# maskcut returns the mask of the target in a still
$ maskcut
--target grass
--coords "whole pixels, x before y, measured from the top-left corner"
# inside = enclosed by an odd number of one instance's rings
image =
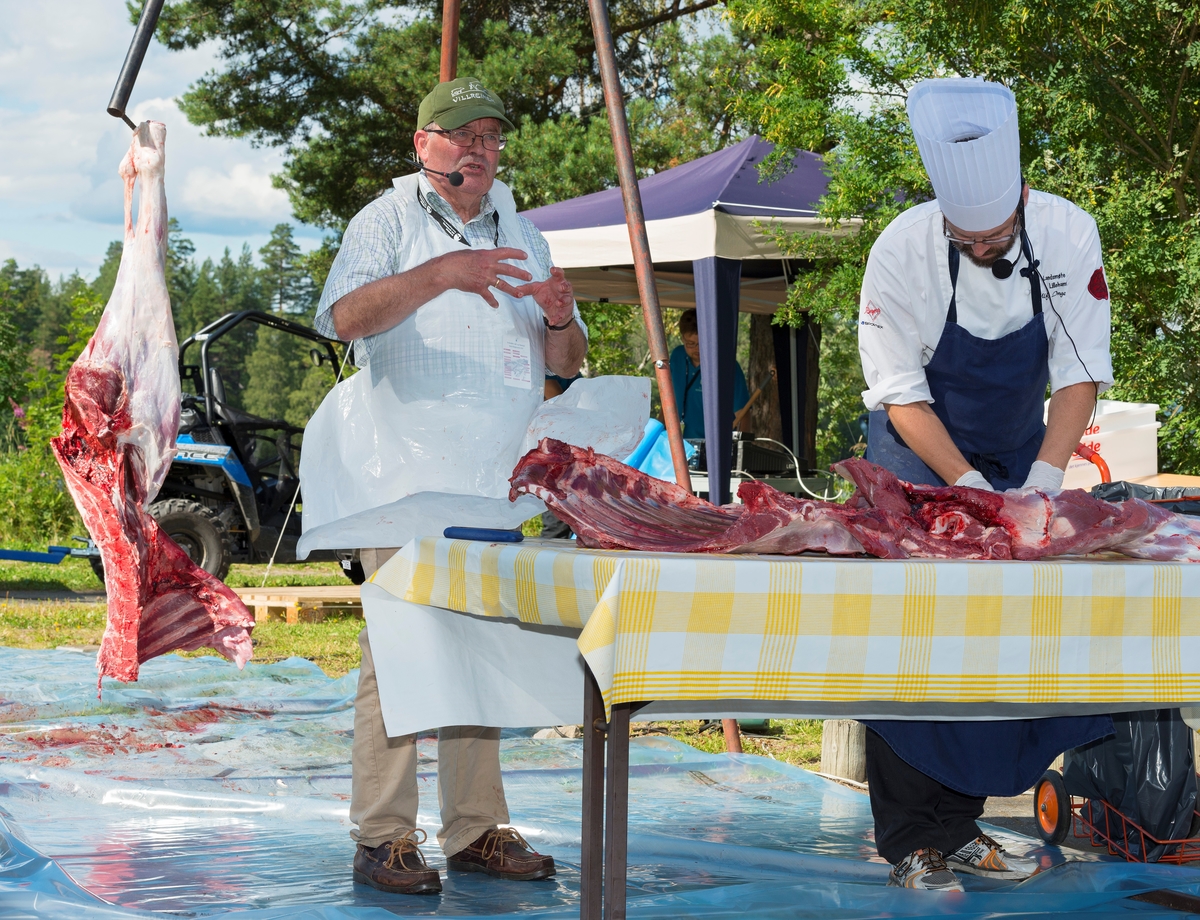
[[[103,592],[104,586],[94,573],[87,558],[69,557],[58,565],[5,561],[0,561],[0,592],[22,591],[71,592],[89,593]],[[266,586],[294,586],[343,585],[349,584],[337,562],[313,562],[273,566]],[[267,569],[265,564],[248,565],[236,564],[231,566],[224,582],[233,587],[260,587]]]
[[[302,657],[315,662],[328,675],[335,678],[340,677],[359,666],[361,654],[356,638],[364,625],[363,619],[352,616],[330,616],[320,623],[300,623],[292,625],[275,621],[258,625],[253,629],[254,662],[269,663],[292,657]],[[208,648],[183,655],[192,656],[217,654]]]
[[[294,563],[273,566],[265,585],[270,587],[337,585],[346,586],[350,584],[337,562],[313,562],[311,563]],[[231,566],[224,580],[231,587],[260,587],[267,570],[267,564],[236,564]]]
[[[821,752],[822,722],[818,720],[770,720],[768,734],[742,734],[743,753],[765,756],[803,768],[813,770],[819,769]],[[700,721],[636,723],[631,728],[631,735],[663,734],[710,753],[721,753],[726,750],[724,736],[719,723],[713,726]]]
[[[103,592],[103,585],[93,572],[87,559],[79,557],[67,557],[59,565],[6,561],[0,561],[0,592],[20,591],[73,592]]]
[[[27,648],[53,648],[62,645],[98,645],[103,634],[106,617],[105,604],[6,601],[0,605],[0,644],[10,647]]]
[[[99,645],[106,623],[106,604],[101,600],[97,603],[13,600],[7,594],[16,591],[75,592],[82,593],[103,592],[104,588],[85,558],[68,558],[57,566],[32,563],[0,562],[0,587],[5,599],[0,601],[0,645],[23,648],[53,648],[63,645],[82,646]],[[253,632],[256,661],[270,662],[296,656],[313,660],[329,675],[337,678],[358,667],[361,654],[356,639],[364,623],[359,617],[333,616],[320,623],[296,624],[273,623],[258,625]],[[291,564],[273,567],[267,586],[349,585],[337,562]],[[231,587],[256,587],[262,584],[267,565],[233,565],[225,580]],[[185,655],[216,654],[211,650],[202,650]]]

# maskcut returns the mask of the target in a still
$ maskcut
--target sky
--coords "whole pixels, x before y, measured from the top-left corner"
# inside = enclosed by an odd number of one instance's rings
[[[74,271],[94,278],[109,243],[122,236],[123,198],[117,167],[131,139],[128,127],[105,110],[134,31],[123,0],[0,0],[0,175],[0,262],[13,257],[23,269],[38,264],[54,279]],[[172,53],[154,41],[148,51],[130,100],[129,115],[136,122],[150,118],[166,124],[166,191],[169,211],[195,245],[198,258],[219,258],[227,246],[237,255],[246,241],[256,253],[279,222],[292,222],[300,244],[305,250],[317,244],[322,233],[293,221],[285,193],[271,186],[270,174],[280,171],[283,155],[278,149],[253,147],[246,141],[205,136],[187,122],[174,101],[197,79],[220,64],[212,47]]]

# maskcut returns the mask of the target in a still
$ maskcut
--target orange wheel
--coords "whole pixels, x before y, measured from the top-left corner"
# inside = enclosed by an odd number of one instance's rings
[[[1047,770],[1034,789],[1034,816],[1039,835],[1047,844],[1056,845],[1061,844],[1066,838],[1071,826],[1071,815],[1070,798],[1067,793],[1060,773],[1054,770]]]

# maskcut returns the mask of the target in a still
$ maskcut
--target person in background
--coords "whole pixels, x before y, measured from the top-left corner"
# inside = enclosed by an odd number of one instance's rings
[[[689,309],[682,314],[679,321],[679,332],[682,342],[671,354],[670,367],[674,389],[683,427],[683,436],[690,440],[705,438],[705,425],[703,407],[698,324],[696,309]],[[742,409],[750,399],[743,368],[735,362],[734,392],[733,407],[735,413]]]

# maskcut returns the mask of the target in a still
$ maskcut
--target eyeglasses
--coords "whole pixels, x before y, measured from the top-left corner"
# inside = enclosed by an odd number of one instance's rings
[[[458,147],[469,148],[474,145],[476,138],[481,139],[485,149],[491,151],[500,151],[506,146],[507,138],[502,134],[478,134],[470,130],[464,129],[445,130],[439,129],[428,129],[428,133],[438,134],[446,136],[450,143]]]
[[[953,243],[964,246],[984,245],[989,247],[1011,243],[1020,231],[1020,221],[1014,218],[1013,229],[1004,236],[996,238],[961,238],[952,234],[944,217],[943,219],[943,234],[946,239]]]

